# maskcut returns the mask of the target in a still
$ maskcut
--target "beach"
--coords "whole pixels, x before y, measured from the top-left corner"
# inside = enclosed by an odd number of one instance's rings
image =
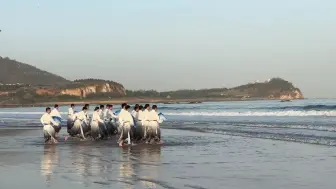
[[[291,103],[282,103],[273,101],[205,103],[199,104],[170,104],[158,106],[169,120],[161,125],[164,145],[138,145],[118,147],[115,139],[98,141],[91,141],[61,140],[59,144],[53,145],[45,145],[38,119],[43,111],[43,107],[25,108],[10,108],[0,109],[0,188],[21,188],[29,186],[36,189],[49,188],[141,188],[166,188],[170,189],[191,188],[199,189],[208,188],[229,188],[238,189],[245,188],[256,189],[265,188],[312,189],[321,188],[328,189],[334,188],[336,182],[333,178],[336,168],[336,162],[335,150],[336,140],[334,123],[336,114],[333,108],[334,101],[318,101],[305,100]],[[66,129],[62,128],[60,136],[66,136]],[[66,107],[61,107],[61,111],[65,113]]]

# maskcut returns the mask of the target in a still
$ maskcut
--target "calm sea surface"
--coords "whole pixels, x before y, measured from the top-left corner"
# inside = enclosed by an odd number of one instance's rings
[[[149,188],[165,188],[172,189],[192,188],[196,189],[211,188],[219,189],[223,188],[276,189],[298,189],[303,188],[308,189],[334,189],[336,185],[336,119],[336,100],[300,100],[291,102],[267,101],[231,102],[192,104],[159,104],[160,111],[169,119],[161,125],[164,145],[137,145],[122,148],[118,147],[114,139],[106,141],[62,141],[56,145],[44,145],[41,126],[39,119],[45,108],[41,107],[29,108],[4,108],[0,110],[0,189],[11,189],[29,187],[36,189],[51,188],[132,188],[136,189]],[[65,119],[68,107],[60,107]],[[62,128],[61,135],[66,135],[66,128]],[[76,107],[77,111],[82,107]]]

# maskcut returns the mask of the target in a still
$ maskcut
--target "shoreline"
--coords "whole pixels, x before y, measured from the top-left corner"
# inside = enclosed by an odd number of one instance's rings
[[[53,106],[54,104],[63,105],[76,104],[74,105],[95,104],[111,104],[115,105],[116,104],[126,103],[133,104],[140,103],[144,103],[171,104],[199,104],[205,102],[223,102],[246,101],[255,101],[272,100],[276,100],[281,101],[282,99],[257,98],[249,98],[245,99],[239,98],[201,98],[179,99],[171,99],[155,98],[149,99],[151,98],[116,98],[118,99],[105,100],[107,99],[101,100],[94,100],[72,101],[66,101],[46,102],[42,102],[31,104],[0,104],[0,108],[9,108],[30,107]],[[294,100],[304,100],[302,99],[291,99],[291,101]]]

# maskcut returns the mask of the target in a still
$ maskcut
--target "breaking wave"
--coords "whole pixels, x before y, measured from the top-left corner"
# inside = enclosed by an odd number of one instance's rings
[[[299,110],[309,111],[313,110],[318,111],[336,111],[336,105],[325,105],[319,104],[321,105],[314,105],[296,106],[283,106],[269,107],[265,107],[253,108],[256,109],[262,109],[279,110],[294,110],[301,111]]]
[[[318,111],[314,110],[308,111],[297,111],[292,110],[288,111],[281,111],[265,112],[267,111],[261,112],[250,111],[242,112],[177,112],[173,112],[165,113],[165,115],[179,116],[219,116],[225,117],[234,116],[336,116],[336,110],[334,111]]]

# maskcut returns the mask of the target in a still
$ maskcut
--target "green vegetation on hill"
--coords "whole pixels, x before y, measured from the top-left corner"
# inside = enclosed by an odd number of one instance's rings
[[[107,83],[118,86],[122,86],[123,88],[123,85],[114,81],[108,80],[96,79],[90,78],[88,79],[80,79],[74,80],[75,83],[79,83],[88,85],[93,84]]]
[[[270,98],[272,95],[276,98],[285,93],[289,93],[290,94],[296,91],[301,92],[299,89],[294,87],[293,84],[287,81],[280,78],[273,78],[266,82],[252,83],[231,88],[215,88],[211,89],[189,90],[182,90],[162,92],[158,92],[154,90],[147,90],[149,91],[141,90],[135,91],[127,90],[127,96],[132,97],[146,97],[169,98],[177,99],[192,98]]]
[[[0,57],[0,83],[5,84],[15,84],[20,83],[34,85],[43,85],[66,84],[71,82],[69,81],[64,78],[48,72],[39,69],[33,66],[19,62],[15,60],[12,60],[8,58],[4,58]]]

